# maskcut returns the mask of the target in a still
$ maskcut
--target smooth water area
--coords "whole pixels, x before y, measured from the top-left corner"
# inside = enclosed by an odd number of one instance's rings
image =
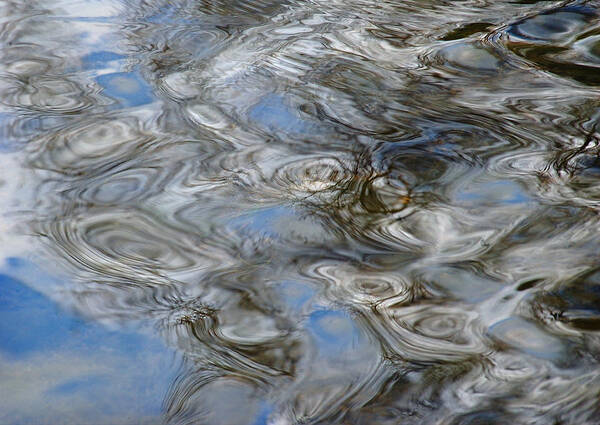
[[[0,11],[0,424],[201,424],[205,425],[380,424],[600,424],[600,132],[600,1],[298,0],[4,0]]]

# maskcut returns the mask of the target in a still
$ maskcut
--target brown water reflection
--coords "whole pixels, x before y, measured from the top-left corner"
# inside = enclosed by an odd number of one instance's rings
[[[61,291],[60,302],[94,321],[117,328],[141,322],[184,358],[178,377],[171,382],[160,413],[164,423],[242,424],[349,423],[356,424],[599,423],[598,308],[598,155],[598,2],[384,1],[119,1],[67,0],[57,2],[7,1],[3,8],[0,84],[1,149],[19,165],[25,183],[13,191],[7,214],[20,223],[17,233],[34,235],[33,256],[69,278],[46,293]]]

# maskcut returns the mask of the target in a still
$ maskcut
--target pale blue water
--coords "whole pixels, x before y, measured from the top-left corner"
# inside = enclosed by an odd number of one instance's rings
[[[0,277],[0,374],[2,378],[2,400],[0,404],[0,422],[8,424],[51,424],[83,421],[87,423],[162,423],[162,404],[172,381],[179,371],[181,361],[178,355],[152,334],[137,332],[135,328],[111,329],[66,309],[34,289],[25,281],[19,280],[18,275],[24,275],[25,279],[31,278],[31,272],[36,266],[18,258],[7,258]],[[44,274],[38,274],[35,281],[35,286],[44,286]]]

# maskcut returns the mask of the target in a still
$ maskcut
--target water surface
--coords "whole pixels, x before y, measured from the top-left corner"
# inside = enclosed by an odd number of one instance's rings
[[[600,114],[600,3],[593,1],[422,1],[119,0],[1,1],[0,6],[0,174],[3,208],[0,223],[0,423],[135,424],[139,423],[256,425],[319,424],[600,424],[600,268],[600,166],[597,124]]]

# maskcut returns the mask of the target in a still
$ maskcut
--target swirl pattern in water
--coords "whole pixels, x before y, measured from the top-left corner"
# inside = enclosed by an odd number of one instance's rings
[[[142,322],[184,358],[177,377],[171,381],[155,421],[173,424],[600,424],[600,273],[598,266],[600,213],[600,137],[596,127],[600,114],[600,3],[593,1],[504,1],[246,0],[177,1],[24,0],[2,2],[0,91],[1,149],[20,163],[23,180],[5,211],[20,223],[18,232],[34,236],[31,250],[69,278],[56,286],[61,302],[89,319],[116,328]],[[64,423],[86,422],[74,412]]]

